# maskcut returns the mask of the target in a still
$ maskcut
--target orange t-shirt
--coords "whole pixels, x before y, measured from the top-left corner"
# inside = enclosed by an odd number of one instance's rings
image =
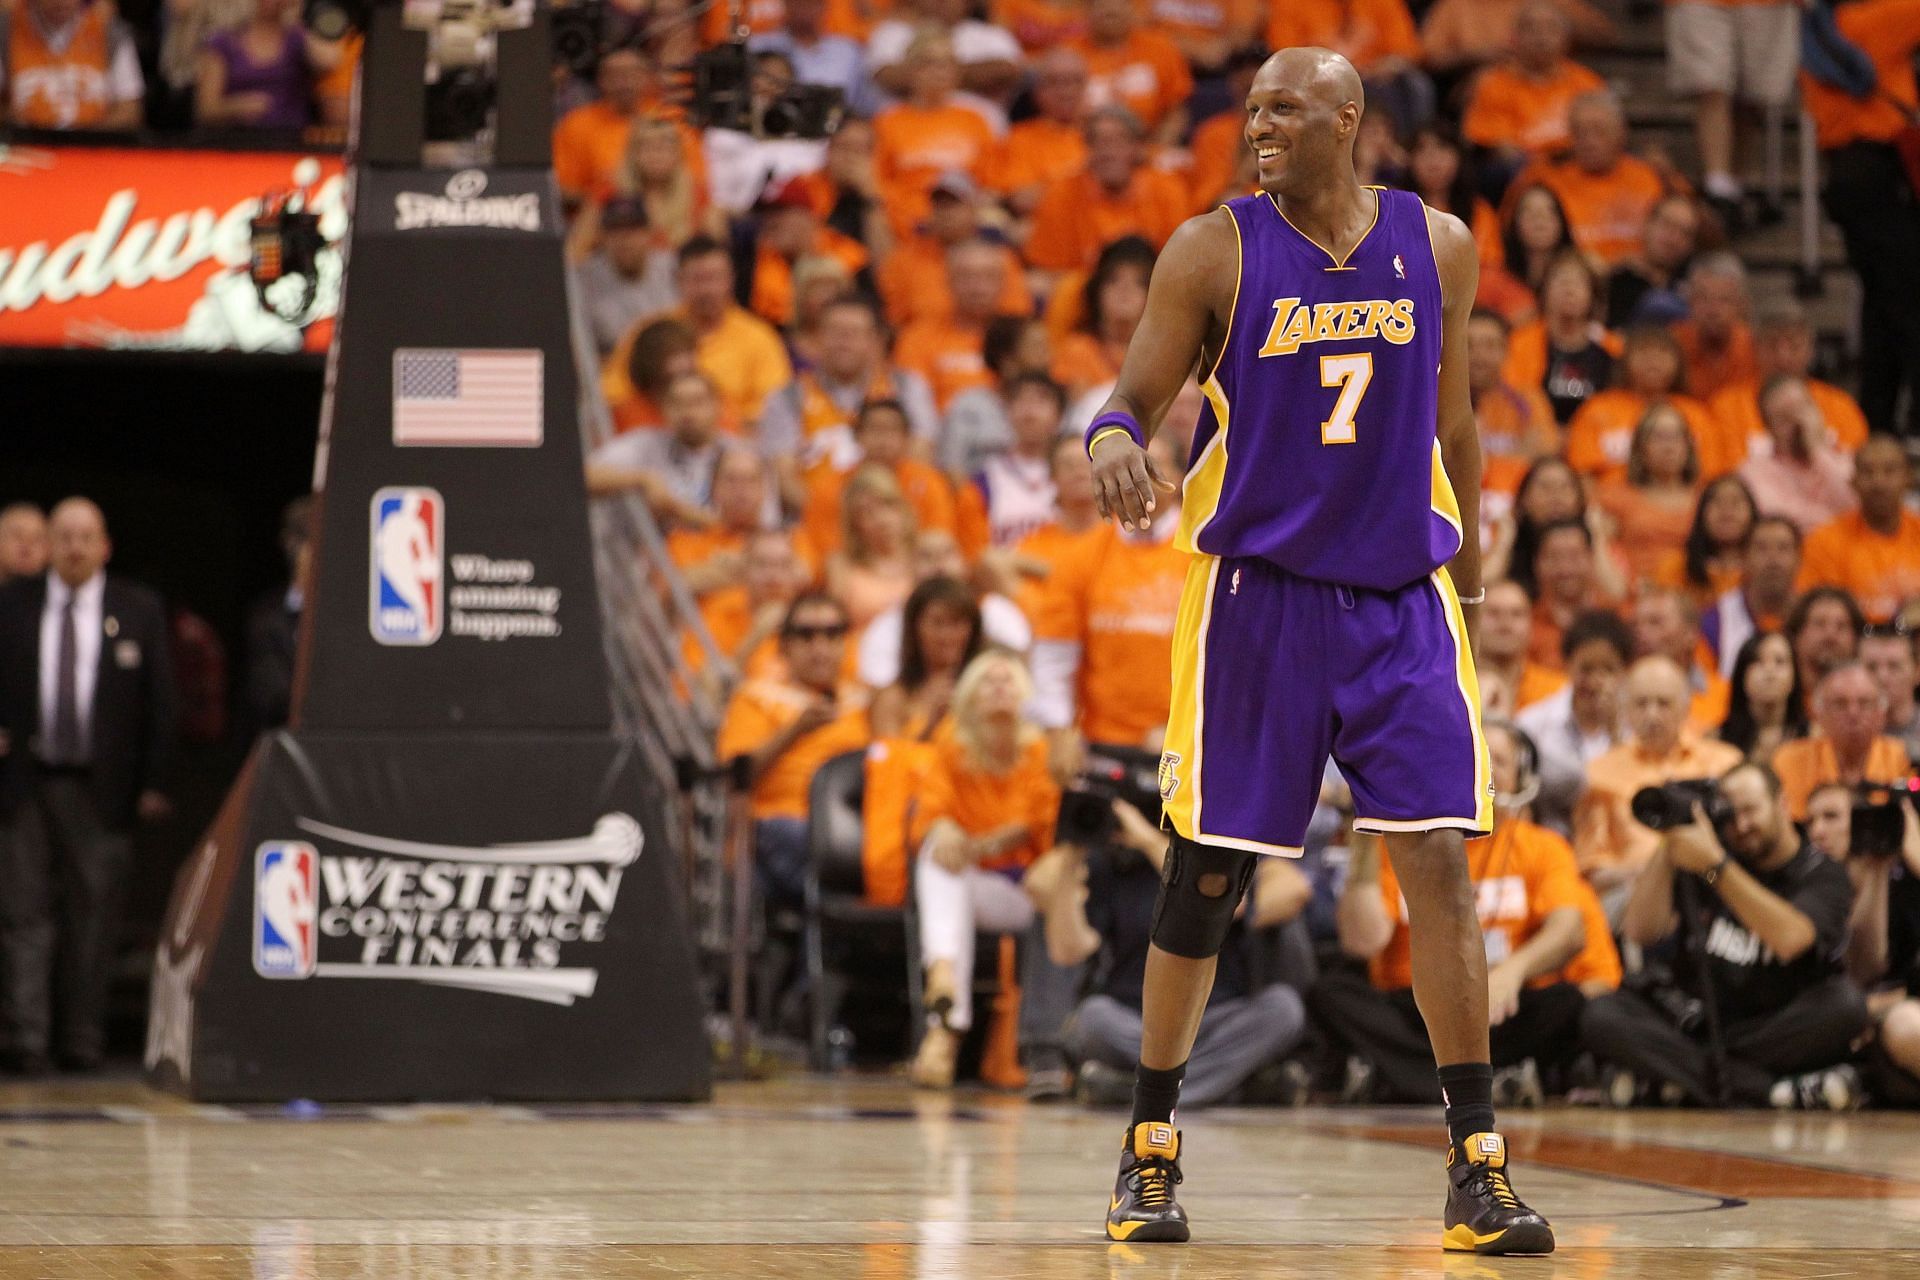
[[[737,434],[742,424],[757,422],[765,398],[794,380],[790,359],[778,332],[745,308],[732,305],[713,331],[697,337],[695,358],[698,369],[713,381],[722,399],[721,429]],[[601,368],[601,391],[623,423],[622,430],[648,423],[648,410],[658,422],[658,411],[635,389],[628,372],[634,341],[646,322],[656,317],[646,317],[623,334]],[[690,324],[683,308],[665,313]]]
[[[1022,575],[1013,598],[1028,619],[1039,619],[1052,583],[1058,577],[1060,565],[1076,554],[1076,550],[1100,536],[1102,525],[1096,524],[1078,533],[1069,532],[1056,522],[1050,522],[1023,538],[1015,547],[1016,554],[1047,564],[1050,572],[1044,577]]]
[[[1042,187],[1073,175],[1083,168],[1086,158],[1084,134],[1080,126],[1044,118],[1035,118],[1012,126],[1000,143],[987,170],[986,182],[990,188],[1004,194],[1032,187]]]
[[[706,172],[704,151],[699,135],[679,120],[679,111],[661,103],[644,104],[633,116],[623,115],[606,102],[596,101],[572,110],[555,127],[552,145],[556,184],[564,195],[577,198],[608,193],[623,161],[634,124],[651,116],[675,119],[681,141],[682,161],[699,190],[705,190]]]
[[[1171,173],[1144,167],[1136,172],[1125,190],[1114,196],[1086,171],[1050,185],[1034,214],[1032,230],[1025,248],[1029,264],[1051,270],[1089,269],[1107,245],[1127,235],[1142,235],[1158,250],[1189,214],[1190,195],[1180,179]]]
[[[27,6],[14,5],[6,61],[10,123],[20,127],[54,129],[87,128],[104,120],[110,107],[108,75],[112,58],[111,23],[115,20],[112,6],[102,4],[80,12],[66,48],[56,51],[47,43]]]
[[[1611,171],[1599,175],[1591,174],[1570,160],[1558,163],[1537,162],[1525,169],[1509,188],[1509,201],[1535,183],[1549,187],[1562,201],[1576,245],[1609,268],[1638,251],[1645,223],[1653,207],[1668,191],[1658,171],[1635,156],[1623,155]]]
[[[1552,696],[1566,686],[1568,677],[1563,673],[1527,660],[1523,666],[1522,675],[1515,693],[1514,708],[1516,712]]]
[[[946,247],[929,237],[920,236],[904,242],[887,257],[876,276],[889,323],[900,329],[918,320],[948,320],[953,312],[953,298],[946,278]],[[1010,247],[997,246],[1005,261],[1005,281],[998,304],[1001,313],[1030,315],[1034,304],[1019,257]]]
[[[733,658],[753,627],[754,610],[745,587],[735,586],[714,592],[700,602],[699,613],[716,646],[723,655]],[[780,650],[777,636],[768,635],[744,659],[742,675],[748,680],[784,682],[788,675],[788,668]],[[690,671],[698,673],[706,666],[706,651],[689,629],[683,636],[682,653]]]
[[[1586,938],[1581,951],[1560,971],[1559,980],[1576,985],[1596,983],[1607,990],[1617,990],[1623,978],[1622,961],[1613,937],[1612,928],[1597,894],[1583,878],[1581,885],[1581,906]]]
[[[1567,461],[1575,471],[1599,483],[1624,482],[1634,432],[1654,403],[1654,399],[1626,389],[1615,388],[1596,393],[1581,405],[1568,424],[1565,450]],[[1693,436],[1703,475],[1711,475],[1727,469],[1708,457],[1709,446],[1717,445],[1719,435],[1709,409],[1701,402],[1687,395],[1666,397],[1683,416]]]
[[[1491,836],[1468,840],[1465,848],[1489,967],[1502,963],[1530,940],[1554,911],[1566,908],[1582,909],[1582,895],[1592,895],[1580,873],[1570,845],[1556,833],[1528,822],[1504,817]],[[1386,947],[1369,961],[1369,977],[1377,989],[1390,991],[1412,986],[1409,917],[1390,859],[1382,857],[1379,889],[1396,927]],[[1535,977],[1527,985],[1536,988],[1567,980],[1564,970]]]
[[[1126,107],[1151,131],[1170,111],[1184,104],[1193,91],[1193,80],[1186,58],[1171,40],[1154,30],[1136,29],[1120,45],[1097,45],[1089,35],[1072,42],[1085,61],[1089,72],[1087,104],[1094,108],[1117,104]]]
[[[1011,32],[1027,52],[1037,52],[1075,41],[1084,36],[1087,25],[1084,5],[1068,0],[1064,4],[1050,0],[997,0],[992,9],[995,23]]]
[[[1734,330],[1731,340],[1723,351],[1709,353],[1704,347],[1696,326],[1691,320],[1673,325],[1672,334],[1681,349],[1685,361],[1687,388],[1691,395],[1706,401],[1730,386],[1756,382],[1757,371],[1752,334],[1747,325],[1741,324]]]
[[[1695,502],[1690,500],[1684,508],[1673,508],[1653,500],[1623,479],[1600,484],[1593,498],[1616,522],[1618,531],[1613,543],[1625,557],[1631,584],[1653,580],[1666,557],[1683,549],[1693,521]]]
[[[1743,580],[1743,572],[1738,565],[1727,567],[1708,564],[1708,585],[1703,589],[1687,580],[1685,551],[1681,549],[1664,555],[1655,567],[1652,577],[1654,585],[1671,589],[1686,591],[1697,606],[1703,608],[1727,592],[1740,586]]]
[[[853,470],[838,471],[827,465],[811,469],[806,476],[807,498],[802,519],[802,531],[809,548],[823,558],[842,546],[842,496]],[[892,471],[915,517],[916,530],[938,529],[951,533],[956,532],[956,509],[952,486],[945,474],[931,465],[912,458],[903,458]]]
[[[1528,464],[1541,452],[1558,452],[1560,430],[1537,376],[1531,384],[1516,385],[1503,380],[1483,393],[1473,406],[1484,453],[1489,457],[1511,458]]]
[[[694,528],[678,529],[667,536],[667,549],[670,560],[681,570],[688,570],[723,552],[744,552],[748,534],[718,525],[708,528]]]
[[[875,141],[874,154],[875,173],[896,235],[905,236],[928,215],[930,189],[944,172],[959,170],[981,178],[996,145],[992,129],[980,114],[966,107],[952,104],[931,109],[904,104],[882,111],[874,120]]]
[[[1061,557],[1035,620],[1035,639],[1076,642],[1081,648],[1077,701],[1081,734],[1089,741],[1133,746],[1166,723],[1170,706],[1172,636],[1190,557],[1172,542],[1143,543],[1130,540],[1112,523],[1102,523],[1098,532]]]
[[[1493,545],[1496,530],[1511,512],[1518,489],[1530,465],[1527,459],[1488,451],[1483,454],[1482,491],[1480,518],[1483,549]]]
[[[1052,378],[1068,389],[1070,397],[1076,397],[1097,386],[1112,382],[1118,377],[1119,369],[1104,345],[1091,335],[1084,332],[1073,332],[1062,339],[1055,347],[1051,370]]]
[[[1717,441],[1713,451],[1723,470],[1732,470],[1745,461],[1754,440],[1767,437],[1759,406],[1759,382],[1745,381],[1721,388],[1708,403],[1716,425]],[[1856,401],[1845,390],[1826,382],[1808,379],[1807,388],[1832,434],[1832,446],[1844,453],[1854,453],[1869,435],[1869,426]]]
[[[1567,112],[1570,102],[1581,94],[1604,88],[1606,83],[1593,71],[1570,59],[1562,59],[1543,80],[1530,77],[1515,63],[1503,63],[1486,69],[1474,84],[1462,123],[1462,133],[1468,141],[1487,148],[1514,147],[1537,156],[1568,144]]]
[[[936,743],[931,767],[927,769],[913,823],[916,846],[938,818],[950,819],[970,835],[980,835],[1016,823],[1026,828],[1026,840],[1006,853],[978,864],[985,871],[1023,870],[1051,847],[1061,792],[1049,772],[1047,740],[1038,734],[1025,744],[1014,766],[1005,773],[993,773],[976,764],[956,734],[948,734]]]
[[[1845,588],[1855,599],[1871,621],[1884,622],[1893,618],[1904,602],[1920,593],[1920,515],[1902,510],[1898,529],[1890,538],[1873,529],[1859,511],[1850,512],[1811,532],[1806,540],[1795,592],[1803,593],[1816,586],[1829,585]]]
[[[865,749],[871,736],[865,708],[844,710],[836,719],[797,740],[785,753],[773,761],[752,789],[752,813],[757,820],[774,817],[806,818],[809,807],[809,790],[812,777],[826,761],[845,752]],[[794,722],[816,695],[789,683],[751,680],[734,693],[719,733],[717,751],[722,760],[756,751]]]
[[[1731,686],[1727,679],[1719,673],[1714,664],[1714,656],[1702,640],[1698,646],[1704,659],[1695,661],[1693,676],[1703,686],[1690,698],[1688,728],[1694,732],[1704,735],[1718,730],[1726,719],[1730,703]]]
[[[1286,0],[1272,5],[1266,31],[1268,49],[1280,49],[1295,46],[1325,46],[1346,56],[1364,75],[1377,60],[1394,55],[1418,62],[1421,56],[1419,38],[1405,0]]]
[[[1197,211],[1209,211],[1221,201],[1234,178],[1245,143],[1246,116],[1243,109],[1236,107],[1210,117],[1197,126],[1189,142],[1189,148],[1193,158],[1189,176],[1193,208]]]
[[[751,310],[772,325],[784,327],[793,319],[794,302],[792,264],[781,255],[762,245],[757,249],[751,298]],[[868,264],[869,254],[863,244],[828,227],[820,227],[809,253],[839,261],[851,278]]]
[[[1636,820],[1631,813],[1631,798],[1644,787],[1678,779],[1717,778],[1742,761],[1742,752],[1730,745],[1685,733],[1672,752],[1657,758],[1631,742],[1623,742],[1591,761],[1587,768],[1587,789],[1577,803],[1574,816],[1574,847],[1583,871],[1602,866],[1639,869],[1652,857],[1659,843],[1659,835]]]
[[[1867,53],[1876,69],[1879,88],[1910,110],[1920,101],[1920,88],[1916,84],[1913,56],[1920,43],[1920,0],[1863,0],[1835,7],[1833,13],[1840,32]],[[1899,107],[1878,94],[1863,101],[1820,82],[1803,70],[1799,76],[1803,102],[1815,122],[1817,143],[1821,149],[1833,149],[1855,141],[1890,142],[1909,124]]]
[[[1782,783],[1782,796],[1794,821],[1805,821],[1808,798],[1819,786],[1839,779],[1839,769],[1831,741],[1825,738],[1807,738],[1786,742],[1776,752],[1771,765]],[[1889,783],[1907,778],[1912,773],[1912,764],[1902,740],[1888,736],[1878,736],[1870,746],[1864,773],[1864,780],[1874,783]]]
[[[961,324],[950,317],[945,319],[917,321],[904,330],[895,349],[895,364],[920,374],[927,382],[943,412],[957,393],[976,387],[991,385],[994,378],[983,359],[984,330]]]

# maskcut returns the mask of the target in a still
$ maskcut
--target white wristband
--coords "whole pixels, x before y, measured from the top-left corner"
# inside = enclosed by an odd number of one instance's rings
[[[1458,603],[1462,605],[1479,605],[1484,603],[1486,596],[1485,589],[1470,597],[1466,596],[1458,596]]]

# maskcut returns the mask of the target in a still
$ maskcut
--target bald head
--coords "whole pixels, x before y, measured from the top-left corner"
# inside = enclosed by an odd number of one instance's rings
[[[1630,733],[1638,746],[1660,756],[1671,752],[1678,744],[1691,699],[1687,678],[1679,664],[1663,654],[1641,658],[1629,670],[1625,687],[1625,713]]]
[[[1323,193],[1330,184],[1355,184],[1353,150],[1364,105],[1364,92],[1359,75],[1345,56],[1325,48],[1301,47],[1277,51],[1258,69],[1247,97],[1246,140],[1257,156],[1260,186],[1274,196],[1297,198]]]
[[[48,558],[48,538],[46,517],[39,507],[29,502],[16,502],[0,510],[0,582],[15,577],[33,577],[44,573]]]
[[[87,582],[106,565],[111,552],[104,514],[94,502],[82,497],[69,497],[55,506],[47,521],[51,563],[61,579],[71,587],[78,587]]]
[[[1332,110],[1350,102],[1364,112],[1364,87],[1358,72],[1344,55],[1323,47],[1304,46],[1283,49],[1273,54],[1255,75],[1256,90],[1263,81],[1288,87]]]

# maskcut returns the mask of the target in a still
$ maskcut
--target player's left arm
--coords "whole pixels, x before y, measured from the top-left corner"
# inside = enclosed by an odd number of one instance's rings
[[[1437,436],[1444,466],[1456,499],[1462,528],[1461,548],[1448,567],[1455,587],[1463,601],[1480,595],[1483,591],[1479,515],[1482,468],[1481,448],[1468,385],[1467,328],[1479,281],[1477,249],[1471,232],[1458,217],[1428,208],[1426,214],[1442,287],[1444,327],[1441,366],[1439,374]],[[1462,604],[1470,648],[1477,653],[1480,605]]]

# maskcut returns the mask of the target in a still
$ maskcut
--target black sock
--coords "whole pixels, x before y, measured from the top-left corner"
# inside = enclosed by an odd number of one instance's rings
[[[1177,1067],[1169,1069],[1151,1069],[1142,1064],[1137,1066],[1133,1097],[1133,1110],[1129,1128],[1148,1121],[1171,1122],[1186,1068],[1184,1063]]]
[[[1463,1063],[1439,1067],[1438,1073],[1445,1107],[1446,1123],[1452,1140],[1458,1144],[1475,1134],[1493,1131],[1496,1125],[1492,1101],[1492,1071],[1489,1063]]]

